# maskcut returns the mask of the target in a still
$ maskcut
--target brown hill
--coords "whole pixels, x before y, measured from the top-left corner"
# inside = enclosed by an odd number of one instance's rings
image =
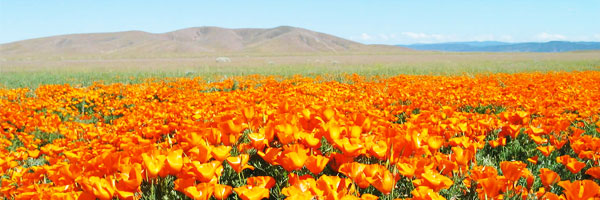
[[[0,54],[8,56],[59,55],[86,54],[119,55],[140,55],[156,53],[161,54],[183,54],[237,52],[252,53],[288,53],[351,52],[376,52],[407,51],[407,48],[383,45],[366,45],[334,36],[305,29],[287,26],[281,26],[276,28],[264,29],[230,29],[215,27],[197,27],[178,30],[171,32],[155,34],[141,31],[134,31],[107,33],[73,34],[48,37],[19,41],[0,45]]]

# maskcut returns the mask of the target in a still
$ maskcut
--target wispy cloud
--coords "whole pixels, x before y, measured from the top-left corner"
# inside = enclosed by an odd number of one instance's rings
[[[535,39],[542,41],[560,40],[566,40],[567,38],[566,36],[559,34],[554,34],[543,32],[535,36]]]
[[[449,38],[448,36],[440,34],[430,34],[424,33],[406,32],[401,32],[402,35],[412,39],[421,40],[444,40]]]
[[[348,39],[369,44],[404,44],[427,43],[459,42],[470,41],[490,41],[513,42],[543,42],[559,40],[564,41],[600,41],[600,33],[578,36],[558,34],[554,33],[542,32],[538,34],[532,34],[528,36],[521,37],[517,37],[513,35],[505,34],[469,34],[461,35],[415,32],[405,31],[407,32],[393,33],[363,33],[359,35],[348,37]]]
[[[373,36],[370,35],[366,33],[362,33],[360,37],[360,39],[364,40],[365,41],[373,40],[374,39]]]

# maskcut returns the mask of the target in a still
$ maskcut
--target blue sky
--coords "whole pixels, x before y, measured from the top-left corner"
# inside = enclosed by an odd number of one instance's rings
[[[574,41],[600,41],[600,0],[565,1],[561,0],[532,1],[528,0],[500,1],[483,0],[475,1],[406,1],[310,0],[296,1],[292,0],[264,1],[142,1],[84,0],[60,1],[0,0],[0,43],[61,34],[138,30],[156,33],[162,33],[184,28],[200,26],[217,26],[229,28],[243,28],[247,27],[268,28],[284,25],[296,26],[330,34],[368,44],[400,44],[491,40],[513,42],[563,40]]]

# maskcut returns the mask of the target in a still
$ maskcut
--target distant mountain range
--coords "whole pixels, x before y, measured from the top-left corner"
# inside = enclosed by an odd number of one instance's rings
[[[437,51],[460,52],[564,52],[573,51],[596,50],[600,50],[600,42],[580,42],[558,41],[554,41],[539,43],[540,42],[511,43],[492,41],[484,41],[482,42],[457,42],[445,43],[425,44],[399,45],[400,46],[417,50],[432,50]]]
[[[282,26],[267,29],[251,28],[230,29],[217,27],[205,27],[188,28],[164,33],[151,33],[140,31],[134,31],[103,33],[70,34],[18,41],[0,45],[0,55],[5,56],[67,55],[99,55],[138,56],[176,54],[229,53],[233,52],[252,53],[308,53],[331,52],[380,52],[411,51],[403,47],[388,45],[369,45],[363,44],[327,34],[296,27]]]

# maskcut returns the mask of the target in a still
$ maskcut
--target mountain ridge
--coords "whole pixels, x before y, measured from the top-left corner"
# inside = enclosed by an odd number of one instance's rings
[[[255,52],[262,53],[275,52],[279,53],[314,52],[334,52],[403,51],[410,51],[407,48],[389,45],[369,45],[363,44],[331,35],[297,27],[285,26],[280,26],[273,28],[243,28],[231,29],[212,26],[204,26],[180,29],[163,33],[152,33],[141,31],[130,31],[99,33],[85,33],[61,35],[30,39],[8,43],[0,44],[0,55],[75,54],[118,54],[181,53],[207,53],[236,52],[251,53]]]

